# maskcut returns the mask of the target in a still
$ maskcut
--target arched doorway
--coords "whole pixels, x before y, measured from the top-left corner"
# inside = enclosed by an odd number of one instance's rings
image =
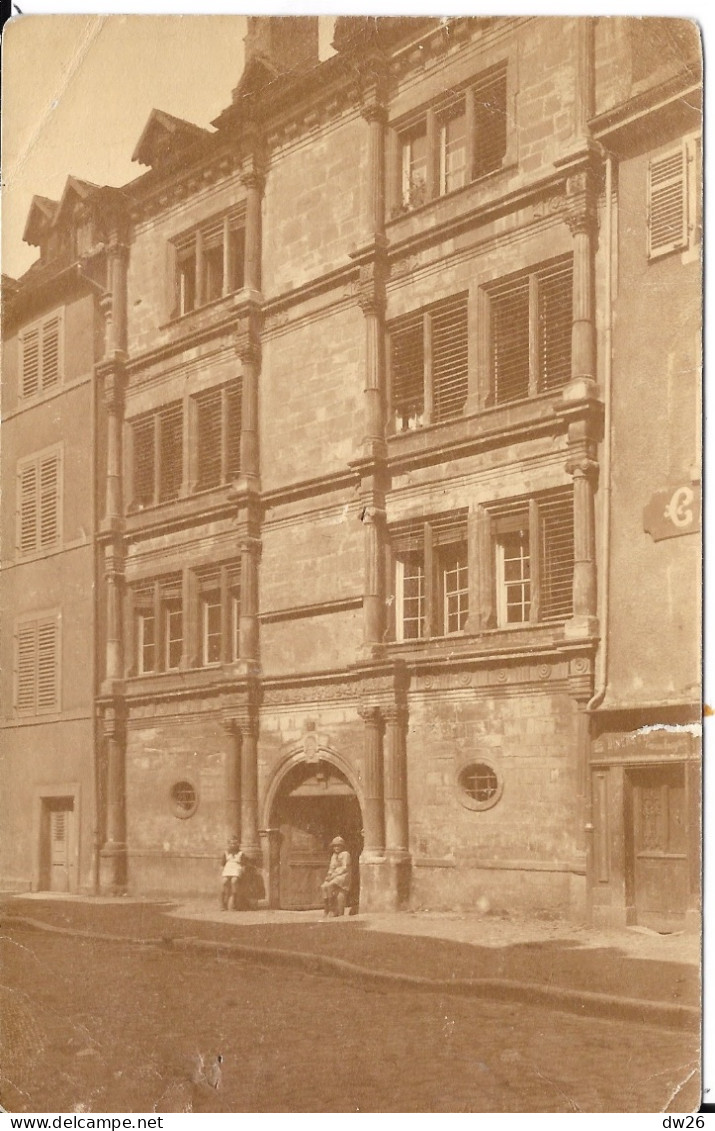
[[[353,862],[353,881],[349,903],[356,907],[359,896],[359,857],[362,850],[362,819],[359,801],[346,776],[328,760],[320,758],[312,762],[301,761],[289,770],[281,782],[271,808],[271,828],[279,830],[278,906],[293,910],[319,908],[322,904],[320,885],[324,878],[330,856],[330,841],[339,834],[345,840]]]

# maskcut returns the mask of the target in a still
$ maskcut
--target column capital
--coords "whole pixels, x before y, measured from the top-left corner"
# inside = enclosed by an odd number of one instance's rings
[[[576,478],[581,478],[594,479],[598,476],[599,464],[597,460],[585,455],[579,453],[571,456],[567,461],[565,467],[566,472]]]
[[[384,705],[381,709],[383,717],[388,724],[397,724],[402,726],[406,726],[408,717],[408,711],[406,705],[395,703]]]
[[[237,320],[234,337],[234,345],[236,353],[243,362],[250,363],[259,363],[261,355],[261,343],[257,323],[257,318],[255,314],[250,313]]]
[[[376,705],[364,704],[358,705],[358,714],[368,726],[379,726],[382,718],[381,707]]]
[[[566,178],[566,194],[564,204],[564,218],[573,235],[581,233],[595,236],[598,232],[597,183],[593,170],[584,169]]]
[[[240,180],[243,186],[248,190],[256,190],[262,195],[264,191],[266,178],[263,169],[257,166],[253,166],[243,171],[240,175]]]
[[[383,316],[386,304],[386,293],[385,289],[386,275],[386,268],[381,259],[376,258],[371,261],[360,265],[357,283],[357,301],[364,314],[371,314]]]

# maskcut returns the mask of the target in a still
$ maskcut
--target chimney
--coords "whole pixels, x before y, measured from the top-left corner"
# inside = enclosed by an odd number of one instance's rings
[[[248,30],[245,39],[245,64],[256,57],[278,73],[283,73],[315,66],[319,61],[318,16],[251,16],[247,18]]]

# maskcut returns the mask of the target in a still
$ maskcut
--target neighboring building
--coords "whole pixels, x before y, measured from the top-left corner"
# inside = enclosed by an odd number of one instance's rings
[[[69,886],[118,890],[175,894],[213,891],[220,845],[231,832],[262,862],[270,906],[314,907],[331,837],[340,832],[358,858],[361,907],[491,905],[620,923],[678,924],[698,908],[699,760],[694,723],[699,719],[699,136],[700,54],[696,27],[684,21],[564,18],[338,18],[332,57],[319,62],[315,18],[251,18],[243,77],[212,132],[153,110],[133,157],[150,170],[121,190],[93,189],[71,179],[60,207],[36,198],[27,231],[42,260],[8,291],[4,483],[56,445],[76,443],[77,411],[65,376],[43,450],[35,450],[45,398],[16,416],[15,337],[55,310],[43,280],[64,278],[48,242],[70,217],[89,244],[68,277],[85,304],[81,340],[94,343],[94,382],[85,357],[75,364],[95,434],[81,437],[66,504],[88,507],[72,581],[87,608],[76,610],[40,535],[22,606],[6,595],[4,607],[41,630],[47,608],[63,619],[61,683],[85,689],[86,733],[72,740],[63,715],[41,730],[38,700],[6,709],[5,724],[23,745],[5,748],[11,804],[49,822],[69,779],[84,783],[73,808],[82,861]],[[2,863],[7,883],[49,887],[47,872],[28,863],[44,841],[28,822]],[[5,511],[5,587],[31,568],[14,547],[16,516]],[[25,730],[38,738],[32,773],[26,774]],[[64,527],[61,541],[68,558],[77,528]],[[78,628],[86,658],[65,638]],[[90,213],[105,230],[87,238]]]

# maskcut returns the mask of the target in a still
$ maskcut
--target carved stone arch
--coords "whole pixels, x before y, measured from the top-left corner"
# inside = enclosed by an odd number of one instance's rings
[[[286,778],[298,766],[309,761],[305,753],[304,743],[302,740],[291,746],[290,750],[283,755],[274,769],[266,789],[262,809],[262,827],[266,828],[270,827],[271,815],[281,788]],[[363,790],[353,767],[343,755],[318,737],[315,757],[330,764],[344,776],[355,794],[362,812],[364,813],[364,801]]]

